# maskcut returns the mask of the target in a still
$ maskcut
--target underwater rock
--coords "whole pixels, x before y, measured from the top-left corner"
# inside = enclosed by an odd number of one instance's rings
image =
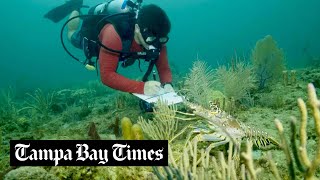
[[[113,134],[99,134],[99,135],[102,141],[103,140],[117,140],[117,137]]]
[[[306,82],[311,82],[316,88],[320,88],[320,70],[319,68],[315,68],[313,69],[308,69],[305,71],[301,73],[301,79]]]
[[[86,99],[91,99],[95,92],[94,91],[89,89],[84,89],[84,88],[82,89],[74,89],[76,90],[68,89],[64,89],[59,91],[55,93],[56,103],[59,104],[66,104],[69,106],[73,105],[74,104],[79,103],[81,100]]]
[[[33,179],[42,180],[58,180],[58,178],[53,175],[49,173],[44,169],[40,167],[21,167],[17,169],[11,171],[5,175],[4,180],[18,180],[16,179],[23,180],[29,180]]]
[[[56,103],[52,104],[50,108],[53,113],[56,114],[60,114],[61,113],[66,109],[66,105],[62,104],[61,104]]]

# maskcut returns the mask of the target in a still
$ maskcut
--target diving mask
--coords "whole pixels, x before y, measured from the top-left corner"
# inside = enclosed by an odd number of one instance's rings
[[[158,48],[162,47],[160,46],[168,42],[169,38],[168,36],[160,37],[156,36],[145,28],[141,33],[142,36],[145,41],[148,45],[152,45]]]

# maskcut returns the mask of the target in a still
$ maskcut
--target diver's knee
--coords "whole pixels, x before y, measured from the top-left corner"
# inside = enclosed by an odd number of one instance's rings
[[[74,19],[69,22],[68,25],[68,31],[72,32],[72,33],[76,31],[78,29],[80,22],[80,18],[75,18],[73,17],[79,16],[79,12],[75,10],[74,12],[73,10],[69,18],[69,19],[74,18]]]
[[[71,13],[69,18],[76,17],[74,16],[79,16],[80,14],[78,10],[73,10]]]

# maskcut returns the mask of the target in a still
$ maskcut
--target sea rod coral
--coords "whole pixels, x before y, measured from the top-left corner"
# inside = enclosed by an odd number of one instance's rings
[[[283,133],[284,131],[283,127],[281,123],[278,119],[275,120],[278,131],[281,138],[282,144],[282,148],[286,155],[287,161],[288,166],[291,179],[295,179],[295,171],[294,162],[296,162],[299,171],[303,174],[305,179],[315,179],[315,172],[319,169],[320,165],[320,102],[317,96],[315,87],[310,83],[308,86],[308,97],[309,103],[311,108],[315,126],[315,131],[317,138],[317,147],[312,161],[308,158],[311,156],[307,154],[307,122],[308,118],[307,107],[304,101],[300,97],[298,100],[298,105],[300,110],[301,116],[301,122],[299,132],[300,138],[299,140],[301,145],[297,146],[296,141],[296,129],[295,131],[296,125],[295,118],[292,118],[291,123],[291,152],[289,144],[286,140]],[[278,169],[274,168],[274,174],[278,174],[277,170]]]

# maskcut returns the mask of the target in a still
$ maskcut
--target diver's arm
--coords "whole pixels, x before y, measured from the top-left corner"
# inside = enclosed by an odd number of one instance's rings
[[[167,47],[165,46],[163,46],[161,50],[159,58],[156,63],[156,66],[159,74],[160,80],[161,84],[170,83],[172,82],[172,74],[169,66],[167,54]]]
[[[100,73],[101,81],[106,85],[114,89],[126,92],[143,94],[144,92],[144,82],[135,81],[127,78],[121,75],[116,72],[118,66],[119,60],[118,61],[119,55],[106,50],[102,48],[101,47],[99,57]],[[100,34],[100,38],[103,44],[113,49],[117,50],[121,50],[122,46],[121,41],[119,36],[112,25],[106,25],[102,30]]]

